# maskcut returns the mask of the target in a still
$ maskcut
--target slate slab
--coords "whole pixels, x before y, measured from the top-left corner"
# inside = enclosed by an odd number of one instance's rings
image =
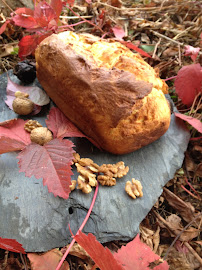
[[[76,151],[83,157],[87,157],[91,158],[100,165],[104,163],[115,163],[122,160],[130,167],[129,173],[123,178],[118,180],[116,186],[110,188],[100,186],[94,208],[90,217],[83,231],[85,233],[93,233],[100,242],[106,242],[114,240],[129,240],[135,237],[138,232],[139,225],[155,203],[162,192],[162,188],[169,180],[173,178],[175,171],[181,167],[190,136],[183,123],[172,115],[172,119],[170,127],[166,134],[155,142],[139,150],[132,153],[120,156],[110,154],[106,152],[101,152],[84,138],[76,138],[72,139],[76,146]],[[21,243],[27,252],[35,252],[45,251],[57,247],[61,247],[70,242],[71,236],[68,226],[69,223],[73,233],[76,233],[84,219],[91,203],[93,194],[84,194],[78,190],[73,192],[68,200],[53,196],[42,184],[42,179],[37,180],[33,177],[29,178],[25,177],[23,173],[19,173],[16,156],[17,152],[2,154],[0,158],[0,237],[9,238],[14,238]],[[9,109],[4,102],[7,82],[7,74],[0,75],[0,121],[11,119],[17,117],[15,113]],[[132,199],[124,192],[125,182],[133,178],[139,179],[143,186],[143,197],[135,200]],[[44,124],[49,108],[47,105],[41,113],[33,118]],[[15,76],[9,71],[11,79],[18,82]]]

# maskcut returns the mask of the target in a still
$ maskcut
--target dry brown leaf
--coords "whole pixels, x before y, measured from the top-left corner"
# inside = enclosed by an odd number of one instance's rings
[[[59,263],[63,255],[62,252],[56,249],[54,249],[42,254],[32,253],[28,253],[28,257],[31,263],[31,269],[34,270],[55,270]],[[61,267],[60,270],[69,270],[69,265],[67,261],[65,261]]]
[[[187,203],[182,200],[177,196],[169,190],[165,188],[163,194],[164,198],[168,201],[169,205],[175,209],[185,221],[189,223],[190,222],[193,220],[196,214],[195,215],[195,210],[193,206],[192,205]]]
[[[184,228],[181,224],[181,218],[178,216],[174,214],[171,214],[171,215],[167,217],[165,225],[175,234],[172,236],[175,236],[179,234]],[[200,232],[199,230],[192,227],[190,227],[187,229],[181,234],[180,239],[182,241],[187,241],[187,242],[198,236]]]
[[[160,234],[159,236],[160,229],[159,225],[157,229],[155,233],[153,230],[151,230],[141,225],[140,224],[139,230],[140,228],[141,236],[141,240],[151,248],[151,250],[153,250],[156,254],[159,245],[160,239]]]

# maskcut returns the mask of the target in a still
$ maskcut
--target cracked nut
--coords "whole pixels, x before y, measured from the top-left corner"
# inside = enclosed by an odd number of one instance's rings
[[[129,167],[125,165],[123,161],[121,161],[115,164],[104,164],[98,168],[98,172],[99,174],[97,179],[102,185],[113,186],[116,184],[116,178],[120,178],[124,176],[128,173],[129,169]]]
[[[71,185],[69,186],[71,191],[75,190],[77,181],[75,180],[71,180]]]
[[[136,197],[142,197],[143,195],[142,189],[142,185],[141,185],[140,181],[136,180],[133,178],[132,179],[132,183],[129,181],[127,181],[125,186],[125,190],[129,196],[130,196],[134,199],[136,199]]]
[[[90,193],[92,191],[92,187],[87,183],[86,184],[86,180],[84,176],[80,175],[79,175],[77,180],[78,184],[78,189],[82,190],[82,192],[86,193]]]
[[[53,138],[52,134],[50,130],[47,129],[49,128],[43,127],[38,127],[34,129],[33,129],[30,134],[30,137],[31,141],[41,145],[45,145],[43,144],[47,143],[53,139]]]
[[[99,165],[93,162],[93,160],[89,158],[81,158],[78,163],[79,163],[81,166],[86,167],[93,173],[97,173],[99,168]]]
[[[116,179],[112,177],[105,175],[98,175],[97,179],[101,185],[106,186],[112,186],[116,185]]]
[[[33,110],[34,108],[34,104],[30,99],[23,97],[24,98],[20,97],[16,97],[13,101],[12,105],[14,112],[20,115],[26,115],[30,114]]]
[[[92,173],[89,169],[82,166],[78,163],[76,163],[77,170],[80,174],[80,175],[84,177],[86,184],[87,182],[90,186],[94,187],[98,185],[97,184],[96,175]]]
[[[22,98],[28,98],[29,96],[29,94],[19,91],[16,91],[15,93],[15,97]]]
[[[30,120],[24,125],[24,129],[28,132],[31,133],[32,130],[39,127],[43,127],[42,126],[38,121],[34,120]]]
[[[80,155],[77,153],[73,153],[73,161],[72,159],[73,163],[78,163],[80,159]]]

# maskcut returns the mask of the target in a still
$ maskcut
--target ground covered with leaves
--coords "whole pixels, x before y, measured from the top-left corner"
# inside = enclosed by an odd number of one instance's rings
[[[35,20],[32,29],[37,26],[43,29],[36,32],[34,39],[27,39],[27,43],[21,39],[34,31],[27,34],[28,25],[27,21],[19,22],[19,18],[8,17],[8,5],[0,10],[0,27],[5,24],[5,28],[0,37],[1,42],[0,49],[0,74],[14,67],[23,57],[34,60],[31,43],[38,44],[42,38],[56,31],[73,29],[78,33],[86,32],[107,38],[116,38],[122,41],[128,41],[131,45],[131,49],[138,49],[148,63],[159,71],[161,78],[166,80],[169,86],[169,93],[177,108],[187,122],[191,137],[182,168],[177,171],[174,178],[167,183],[161,196],[140,226],[140,239],[162,258],[166,259],[171,269],[175,270],[186,269],[202,269],[200,232],[201,224],[201,184],[200,179],[202,175],[202,141],[200,125],[202,106],[201,84],[202,80],[200,70],[196,87],[197,92],[194,96],[190,93],[185,97],[175,90],[178,86],[180,70],[184,67],[194,65],[195,71],[189,70],[180,79],[185,81],[185,88],[190,82],[191,72],[197,72],[202,62],[201,46],[202,42],[202,17],[200,1],[185,1],[181,0],[175,1],[147,0],[141,1],[102,0],[98,1],[90,0],[67,1],[67,7],[61,7],[62,12],[57,8],[57,18],[49,18],[48,25],[42,27],[44,22]],[[30,261],[34,261],[33,255],[28,258],[25,254],[12,252],[1,249],[0,254],[0,270],[31,269]],[[92,259],[81,246],[74,244],[66,259],[71,269],[91,269],[93,265]],[[115,241],[105,244],[111,251],[116,251],[127,244],[120,241]],[[66,252],[67,246],[62,249],[53,251],[56,257]],[[47,252],[40,262],[41,267],[48,258],[49,254]],[[50,269],[46,266],[42,268],[32,264],[32,269]],[[151,269],[162,269],[152,265]],[[92,239],[83,239],[84,242],[88,240],[92,242]],[[175,79],[178,73],[178,81]]]

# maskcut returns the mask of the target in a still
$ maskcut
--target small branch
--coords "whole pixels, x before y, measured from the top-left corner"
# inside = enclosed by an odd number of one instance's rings
[[[63,15],[59,16],[59,18],[72,19],[73,20],[74,19],[78,19],[78,16],[61,16]],[[84,19],[91,18],[94,16],[90,15],[88,16],[80,16],[80,18]]]
[[[200,200],[200,199],[187,189],[183,186],[185,185],[181,185],[181,188],[184,190],[190,195],[194,198]]]
[[[155,57],[157,50],[158,47],[161,41],[161,39],[160,37],[157,43],[156,43],[152,57],[153,59]]]
[[[175,40],[174,40],[170,38],[155,31],[153,30],[149,30],[157,36],[168,40],[171,42],[175,43],[175,44],[184,46],[184,44]]]
[[[163,260],[166,260],[171,249],[174,245],[176,242],[180,237],[185,230],[193,223],[202,215],[202,213],[200,213],[194,217],[192,221],[187,224],[180,233],[176,236],[174,240],[171,244],[169,248],[167,249],[166,253],[163,258]],[[167,224],[166,220],[162,217],[155,211],[153,211],[157,218],[161,221],[167,226]],[[200,258],[199,262],[201,263],[202,260],[201,259],[197,253],[198,257],[196,258],[198,259]],[[172,230],[172,231],[174,234],[176,233]],[[196,257],[194,253],[192,254]],[[170,227],[169,229],[171,230]],[[184,244],[186,243],[185,241]]]
[[[202,259],[198,254],[191,246],[188,242],[184,242],[184,244],[194,256],[199,262],[202,266]]]
[[[100,28],[100,27],[89,21],[83,18],[78,14],[75,12],[74,11],[69,5],[68,8],[69,9],[70,9],[72,13],[76,16],[81,19],[83,19],[83,21],[85,21],[87,23],[92,25],[98,29],[103,33],[105,32]]]

